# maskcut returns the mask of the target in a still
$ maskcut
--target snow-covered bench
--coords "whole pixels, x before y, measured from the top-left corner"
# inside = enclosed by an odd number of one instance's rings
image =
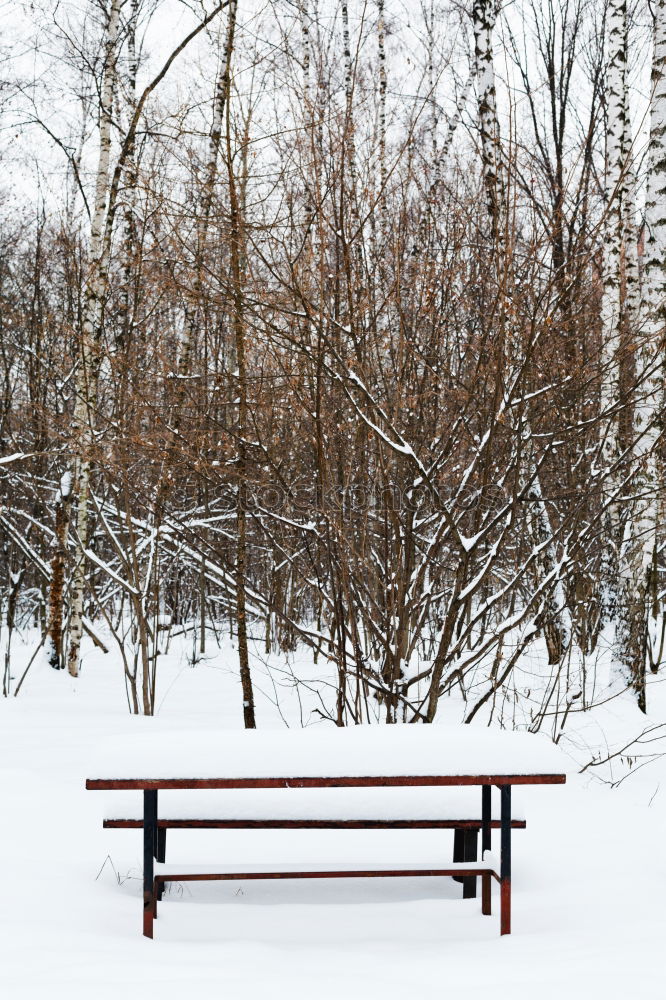
[[[152,939],[157,900],[165,882],[179,881],[420,876],[448,876],[482,880],[482,914],[491,912],[491,878],[500,882],[500,932],[507,935],[511,929],[511,832],[525,821],[512,815],[512,787],[539,784],[563,784],[566,780],[563,755],[545,740],[526,733],[497,732],[485,728],[424,726],[359,726],[352,729],[320,728],[309,730],[177,733],[156,729],[137,738],[125,737],[105,747],[101,763],[86,782],[87,789],[141,792],[144,866],[143,933]],[[250,864],[168,865],[158,860],[164,856],[166,828],[183,827],[386,828],[448,827],[465,832],[482,830],[482,861],[463,860],[443,864],[441,850],[431,859],[415,846],[406,858],[394,859],[380,846],[363,866],[357,858],[308,863],[305,858],[270,867],[250,859]],[[139,801],[134,797],[124,809],[106,817],[106,826],[139,826]],[[492,827],[500,825],[500,855],[496,860],[490,853]],[[499,822],[491,800],[494,786],[500,793]],[[468,798],[476,792],[480,802]]]

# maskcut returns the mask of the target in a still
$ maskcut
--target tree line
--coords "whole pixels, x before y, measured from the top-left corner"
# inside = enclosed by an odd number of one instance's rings
[[[78,677],[83,636],[121,658],[131,711],[152,714],[163,630],[195,630],[200,652],[223,630],[236,637],[244,725],[256,725],[249,643],[260,637],[267,652],[307,648],[328,684],[318,712],[337,724],[434,721],[447,695],[463,696],[465,721],[519,710],[531,727],[561,732],[568,716],[607,696],[596,663],[610,662],[612,679],[646,711],[648,680],[659,669],[663,648],[663,367],[666,242],[666,0],[629,8],[625,0],[421,1],[420,5],[279,0],[262,5],[230,0],[188,14],[157,44],[159,20],[174,9],[139,0],[85,0],[65,12],[55,5],[25,31],[39,72],[9,58],[0,113],[24,143],[48,148],[48,194],[12,197],[20,154],[8,147],[0,238],[0,520],[5,696],[18,691],[10,666],[13,631],[30,623],[40,628],[39,656]],[[536,646],[546,651],[540,675],[527,680],[520,659]]]

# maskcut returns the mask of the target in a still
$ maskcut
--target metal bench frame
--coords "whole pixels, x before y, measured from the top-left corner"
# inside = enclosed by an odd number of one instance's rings
[[[153,922],[156,914],[157,896],[166,881],[210,880],[227,879],[240,880],[298,878],[387,877],[429,875],[459,877],[465,879],[482,877],[482,914],[491,913],[491,877],[500,882],[500,931],[503,936],[511,932],[511,785],[546,784],[562,784],[567,780],[564,774],[491,775],[396,776],[261,778],[87,779],[87,789],[143,789],[144,806],[143,825],[144,881],[143,932],[146,937],[153,938]],[[361,787],[441,786],[472,786],[482,786],[481,830],[483,855],[490,851],[492,834],[491,789],[494,784],[500,789],[500,841],[501,849],[499,869],[477,865],[467,867],[465,861],[449,868],[354,871],[304,872],[216,872],[184,873],[154,874],[154,859],[163,856],[165,842],[160,843],[160,827],[158,817],[158,790],[163,789],[201,789]],[[423,821],[402,821],[414,826]]]

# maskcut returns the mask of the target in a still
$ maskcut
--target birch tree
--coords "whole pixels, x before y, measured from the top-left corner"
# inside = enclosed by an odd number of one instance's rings
[[[653,8],[653,50],[651,80],[649,156],[645,212],[645,247],[641,317],[641,345],[638,352],[637,393],[632,460],[635,471],[635,498],[630,507],[624,530],[620,560],[620,584],[622,596],[618,613],[618,631],[617,654],[620,664],[636,694],[639,707],[646,712],[646,668],[650,638],[649,625],[656,603],[654,596],[657,532],[660,515],[659,491],[660,481],[659,459],[660,421],[663,410],[663,361],[666,290],[666,3],[661,0]]]
[[[104,56],[100,94],[99,147],[91,225],[88,273],[84,290],[72,430],[74,458],[74,527],[77,543],[77,554],[70,586],[69,642],[67,658],[69,674],[78,677],[82,632],[86,563],[84,554],[87,547],[91,464],[93,459],[95,411],[99,368],[101,363],[102,313],[109,263],[105,248],[104,233],[110,190],[111,166],[112,118],[117,76],[118,43],[120,16],[123,0],[111,0],[104,36]]]
[[[497,240],[500,232],[500,207],[501,201],[500,178],[499,131],[497,115],[493,44],[493,31],[495,26],[497,6],[496,0],[474,0],[472,7],[472,22],[474,38],[474,67],[476,80],[482,175],[486,194],[488,213],[491,223],[493,240]]]
[[[609,0],[607,81],[606,94],[608,124],[606,138],[606,207],[604,233],[603,293],[601,307],[602,337],[602,356],[601,409],[608,417],[608,431],[603,435],[602,450],[605,468],[611,473],[621,451],[618,411],[620,402],[623,334],[630,330],[635,336],[637,323],[636,302],[639,292],[634,214],[632,157],[633,147],[629,115],[627,69],[628,54],[627,13],[625,0]],[[616,511],[612,505],[615,527],[617,523]]]
[[[83,620],[91,468],[95,439],[95,410],[97,402],[97,383],[103,356],[102,323],[104,301],[107,291],[113,232],[121,181],[134,153],[137,128],[147,100],[169,70],[175,59],[227,4],[228,0],[217,5],[173,50],[158,73],[144,89],[134,109],[113,170],[111,161],[114,97],[117,84],[120,13],[125,0],[112,0],[104,26],[104,54],[100,94],[99,146],[90,234],[88,270],[84,287],[72,431],[74,497],[72,518],[77,550],[70,588],[69,643],[67,657],[69,673],[78,677]]]

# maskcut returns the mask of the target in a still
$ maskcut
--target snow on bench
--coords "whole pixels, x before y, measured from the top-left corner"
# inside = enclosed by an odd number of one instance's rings
[[[237,820],[262,821],[364,821],[376,822],[437,820],[447,822],[481,820],[481,795],[477,788],[444,788],[426,786],[400,788],[266,789],[209,791],[205,790],[162,790],[159,795],[159,820],[185,822],[195,819],[223,822]],[[104,823],[108,824],[126,821],[141,824],[143,817],[143,800],[141,792],[124,792],[111,794],[104,803]],[[512,819],[524,822],[525,814],[516,798],[512,805]],[[500,813],[499,794],[493,796],[492,820],[499,823]]]
[[[290,779],[384,777],[388,780],[411,776],[452,778],[452,784],[459,784],[461,778],[488,775],[514,777],[519,784],[521,776],[560,774],[565,770],[563,754],[546,737],[522,732],[509,732],[469,726],[362,726],[343,728],[322,725],[302,729],[225,731],[176,731],[157,727],[137,735],[126,735],[106,744],[89,770],[88,788],[111,781],[137,788],[137,781],[201,782],[210,780],[286,782]]]

